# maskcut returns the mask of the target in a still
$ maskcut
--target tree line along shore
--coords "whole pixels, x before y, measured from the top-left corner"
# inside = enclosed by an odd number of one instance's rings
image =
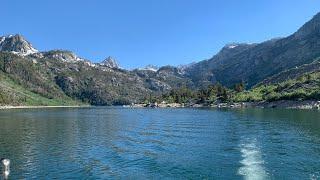
[[[307,73],[293,79],[289,79],[278,83],[260,84],[246,91],[245,82],[236,83],[233,87],[228,88],[219,84],[210,85],[206,88],[195,90],[185,87],[177,89],[174,89],[167,93],[161,95],[155,96],[150,95],[144,99],[144,101],[137,104],[132,104],[133,107],[232,107],[240,108],[243,107],[285,108],[310,109],[320,109],[320,72],[315,72],[311,73]]]

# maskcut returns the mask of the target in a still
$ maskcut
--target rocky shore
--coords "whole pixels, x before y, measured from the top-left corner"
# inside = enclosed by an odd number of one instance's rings
[[[145,108],[199,108],[203,107],[224,108],[272,108],[293,109],[320,109],[320,101],[313,101],[309,100],[303,101],[298,101],[280,100],[282,101],[277,101],[269,102],[265,101],[257,102],[249,102],[231,103],[227,103],[205,104],[195,104],[173,103],[159,103],[137,104],[127,105],[123,107]]]
[[[276,108],[295,109],[320,109],[320,101],[305,100],[303,101],[298,101],[280,100],[282,101],[265,102],[267,101],[260,102],[256,102],[248,104],[248,105],[252,107],[265,108]]]

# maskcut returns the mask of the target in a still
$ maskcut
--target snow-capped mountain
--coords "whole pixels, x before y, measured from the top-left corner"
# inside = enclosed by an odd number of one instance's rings
[[[18,34],[17,35],[13,35],[5,36],[0,37],[0,51],[12,52],[13,53],[21,55],[28,55],[33,54],[38,52],[38,50],[34,48],[33,47],[28,41],[24,39],[24,37]]]

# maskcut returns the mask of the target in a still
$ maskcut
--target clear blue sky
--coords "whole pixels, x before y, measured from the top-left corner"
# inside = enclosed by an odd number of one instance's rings
[[[115,57],[124,68],[132,68],[144,66],[148,64],[161,65],[175,65],[184,64],[209,58],[219,51],[226,43],[235,42],[260,42],[272,38],[286,36],[294,32],[320,10],[320,1],[316,0],[53,0],[1,0],[1,20],[0,35],[21,33],[38,49],[42,51],[54,49],[65,49],[73,51],[82,57],[98,62],[109,56]]]

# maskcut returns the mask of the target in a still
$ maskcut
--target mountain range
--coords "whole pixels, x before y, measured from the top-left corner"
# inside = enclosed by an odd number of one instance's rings
[[[126,104],[140,101],[151,95],[161,94],[176,88],[187,87],[194,89],[202,88],[212,84],[220,83],[225,86],[230,87],[239,82],[244,82],[249,89],[257,85],[279,82],[311,71],[316,72],[320,70],[319,64],[320,50],[320,12],[291,36],[274,39],[259,43],[252,44],[238,43],[227,44],[212,58],[187,65],[179,66],[169,66],[157,67],[150,65],[144,68],[130,70],[122,69],[114,58],[108,57],[100,63],[96,63],[78,56],[71,51],[63,50],[52,50],[44,52],[39,52],[20,34],[0,37],[0,104],[23,105],[77,104],[85,103],[95,105],[111,105]]]

